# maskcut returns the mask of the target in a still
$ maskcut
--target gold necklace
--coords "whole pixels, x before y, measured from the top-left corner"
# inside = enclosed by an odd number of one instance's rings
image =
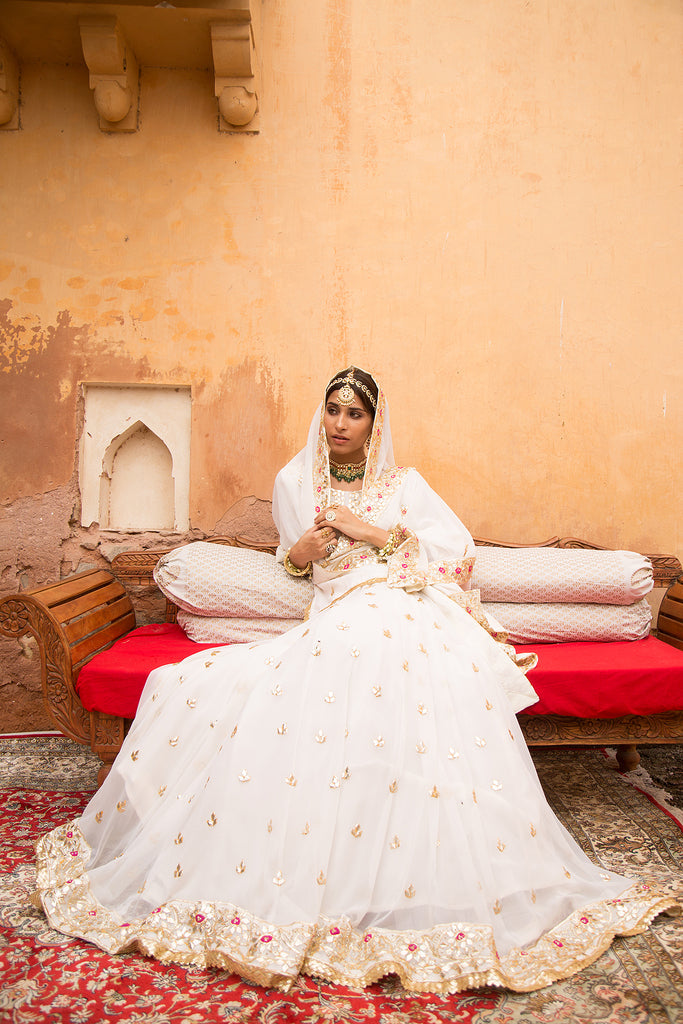
[[[330,474],[335,480],[351,483],[363,478],[367,460],[358,463],[338,464],[331,459],[329,460],[330,468]]]

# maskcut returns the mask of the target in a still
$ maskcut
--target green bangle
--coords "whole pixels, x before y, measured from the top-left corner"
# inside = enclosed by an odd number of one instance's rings
[[[312,571],[312,563],[310,560],[305,567],[299,568],[292,563],[289,557],[289,553],[287,553],[284,558],[284,567],[289,574],[293,576],[302,577],[310,575]]]

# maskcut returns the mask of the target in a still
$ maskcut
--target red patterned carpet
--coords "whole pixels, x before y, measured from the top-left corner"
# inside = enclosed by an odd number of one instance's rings
[[[137,954],[112,957],[89,945],[54,932],[30,902],[33,879],[33,845],[38,834],[78,814],[89,798],[93,766],[88,753],[58,737],[47,740],[0,740],[0,981],[0,1022],[92,1024],[117,1020],[156,1024],[218,1022],[274,1024],[285,1022],[364,1022],[368,1024],[429,1024],[444,1021],[481,1024],[573,1022],[683,1024],[683,919],[661,916],[644,935],[618,940],[599,961],[573,978],[527,996],[490,989],[449,997],[408,994],[390,979],[361,993],[305,979],[286,995],[250,985],[227,973],[162,965]],[[613,870],[652,875],[671,890],[683,894],[683,831],[679,823],[617,774],[612,763],[597,751],[545,751],[534,754],[546,793],[555,810],[588,854]]]

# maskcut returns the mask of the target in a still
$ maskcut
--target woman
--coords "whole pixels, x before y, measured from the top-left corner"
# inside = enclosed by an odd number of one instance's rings
[[[638,932],[672,900],[591,864],[558,822],[546,803],[514,714],[537,698],[513,656],[480,612],[477,593],[467,593],[475,546],[466,528],[414,470],[395,467],[384,395],[371,376],[352,366],[333,377],[312,423],[307,446],[279,473],[272,511],[280,532],[279,557],[292,575],[313,574],[315,594],[308,621],[271,641],[205,652],[150,674],[132,729],[107,780],[78,821],[57,829],[38,844],[38,888],[51,925],[114,952],[134,946],[164,961],[222,966],[254,981],[287,989],[300,972],[358,987],[394,972],[408,989],[449,993],[489,983],[529,991],[571,974],[596,958],[618,933]]]

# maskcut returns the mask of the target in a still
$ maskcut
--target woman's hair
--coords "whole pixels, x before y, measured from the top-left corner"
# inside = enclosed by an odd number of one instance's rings
[[[325,402],[327,402],[330,394],[345,385],[350,386],[361,401],[367,412],[374,418],[378,396],[378,387],[370,374],[352,365],[334,374],[326,389],[325,396]]]

